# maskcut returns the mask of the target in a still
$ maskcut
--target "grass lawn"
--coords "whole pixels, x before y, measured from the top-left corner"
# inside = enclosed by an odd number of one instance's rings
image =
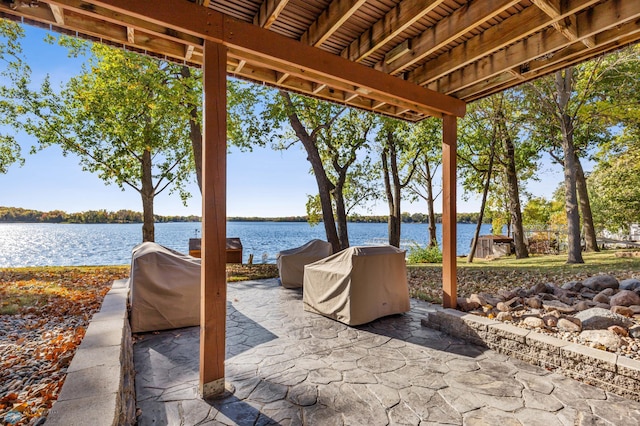
[[[640,277],[640,257],[616,257],[615,253],[620,250],[608,250],[596,253],[583,253],[585,264],[566,264],[566,254],[556,255],[532,256],[526,259],[516,259],[512,256],[492,260],[476,259],[470,264],[466,262],[466,257],[458,258],[457,270],[458,278],[458,295],[467,297],[471,294],[482,292],[493,293],[502,288],[530,287],[538,283],[550,282],[560,285],[569,281],[579,281],[596,274],[611,274],[619,280],[634,277]],[[442,265],[420,265],[408,265],[408,277],[411,297],[442,304]]]

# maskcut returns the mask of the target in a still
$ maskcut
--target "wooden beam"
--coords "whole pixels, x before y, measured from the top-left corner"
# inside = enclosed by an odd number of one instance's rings
[[[383,100],[388,103],[398,102],[414,105],[417,112],[432,116],[440,116],[444,114],[463,116],[466,108],[464,102],[429,90],[422,89],[413,84],[310,46],[209,9],[204,14],[201,7],[187,1],[155,0],[153,8],[149,8],[146,3],[123,0],[89,0],[88,2],[97,6],[109,9],[114,12],[149,21],[154,24],[163,25],[180,32],[223,44],[242,60],[242,55],[250,55],[281,64],[285,67],[296,68],[289,71],[292,75],[302,77],[312,75],[323,83],[327,80],[333,80],[369,90],[373,99]]]
[[[58,25],[63,25],[65,24],[64,17],[64,11],[60,6],[56,5],[49,5],[49,6],[54,17],[55,21]]]
[[[369,28],[356,39],[346,48],[342,51],[341,55],[353,61],[361,61],[383,46],[434,9],[442,4],[444,0],[405,0],[399,3],[382,18]]]
[[[289,0],[264,0],[260,7],[258,13],[254,16],[253,23],[258,26],[267,29],[271,27],[287,4]]]
[[[203,185],[201,291],[200,360],[199,390],[201,397],[205,399],[223,394],[225,390],[224,365],[225,355],[226,302],[226,129],[226,65],[227,61],[226,48],[220,44],[206,40],[204,44],[203,85],[204,91],[203,132]]]
[[[321,45],[345,22],[351,17],[366,0],[333,0],[329,5],[309,27],[303,34],[300,39],[302,43],[317,47]]]
[[[127,39],[128,43],[133,44],[135,44],[135,29],[131,27],[128,27],[126,28],[127,32]]]
[[[570,15],[561,19],[562,13],[562,6],[559,0],[532,0],[533,3],[546,14],[555,20],[551,25],[558,31],[571,41],[575,41],[578,40],[575,15]],[[587,47],[594,47],[595,43],[592,37],[588,37],[581,40]]]
[[[535,34],[528,38],[515,43],[493,55],[462,68],[427,86],[442,93],[456,93],[466,88],[500,74],[512,68],[539,58],[543,58],[571,45],[573,43],[551,27],[543,31]],[[616,28],[625,25],[628,21],[633,26],[635,21],[640,17],[640,2],[630,2],[622,0],[608,0],[597,5],[587,13],[577,14],[577,24],[579,41],[587,37],[594,37],[599,44],[598,34],[611,30],[614,34]]]
[[[389,74],[395,74],[423,59],[483,23],[491,19],[520,2],[520,0],[494,0],[490,1],[476,1],[467,3],[453,13],[411,40],[412,49],[411,53],[402,57],[390,64],[386,64],[384,60],[375,65],[375,68]]]
[[[456,227],[457,221],[456,200],[457,124],[457,118],[446,114],[443,118],[443,156],[442,160],[443,172],[443,193],[442,236],[443,274],[443,306],[447,308],[457,308],[457,270]]]
[[[193,55],[195,48],[195,46],[191,45],[187,45],[185,51],[185,60],[190,61]]]
[[[547,15],[542,13],[535,7],[529,7],[490,28],[460,45],[407,73],[407,80],[420,84],[427,84],[440,78],[447,74],[459,69],[531,35],[542,30],[549,25],[549,19]],[[567,0],[565,13],[560,18],[576,13],[584,7],[589,7],[601,0]]]

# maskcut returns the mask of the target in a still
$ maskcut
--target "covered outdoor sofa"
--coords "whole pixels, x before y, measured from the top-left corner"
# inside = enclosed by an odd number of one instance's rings
[[[152,242],[145,242],[135,247],[132,251],[131,269],[129,278],[130,292],[130,320],[132,332],[154,331],[200,325],[200,292],[201,260],[178,252]]]
[[[305,310],[323,315],[349,325],[360,325],[388,315],[403,313],[410,310],[405,258],[405,251],[391,246],[362,246],[351,247],[326,258],[305,266],[304,274],[303,305]]]
[[[282,251],[277,254],[277,265],[282,286],[286,288],[299,288],[303,286],[304,266],[324,258],[332,254],[332,247],[330,243],[318,239],[314,239],[299,247]]]

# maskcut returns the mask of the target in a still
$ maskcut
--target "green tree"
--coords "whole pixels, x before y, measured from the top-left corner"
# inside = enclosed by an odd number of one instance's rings
[[[583,263],[581,252],[581,232],[580,219],[582,219],[582,230],[588,252],[598,250],[587,183],[580,159],[588,154],[592,149],[610,138],[609,129],[616,109],[610,106],[616,103],[625,103],[625,97],[618,90],[629,90],[629,77],[633,81],[637,80],[637,74],[630,76],[618,71],[620,67],[624,68],[631,62],[637,62],[637,49],[626,49],[555,73],[525,85],[523,89],[527,97],[526,109],[531,125],[531,135],[564,167],[565,201],[568,236],[568,263]],[[621,94],[612,99],[612,94]],[[619,114],[622,108],[617,108]]]
[[[183,187],[191,177],[193,164],[189,125],[194,104],[182,101],[192,95],[197,82],[187,82],[180,66],[97,43],[89,45],[76,39],[61,37],[59,43],[68,47],[71,55],[91,54],[79,75],[70,79],[57,94],[47,79],[37,93],[24,84],[16,85],[16,99],[23,114],[18,126],[38,139],[41,149],[57,143],[61,146],[64,154],[73,153],[79,156],[82,169],[95,173],[108,184],[115,183],[121,188],[130,187],[141,195],[143,210],[142,240],[154,241],[154,197],[166,190],[178,192],[184,203],[190,195]]]
[[[388,225],[388,240],[390,245],[399,247],[401,238],[401,222],[410,222],[410,215],[405,212],[406,220],[401,213],[401,201],[403,196],[402,192],[410,183],[422,153],[423,147],[418,143],[419,139],[411,138],[411,128],[408,123],[388,118],[381,118],[381,126],[376,137],[381,149],[381,161],[386,198],[389,210]]]
[[[29,83],[30,70],[22,56],[20,41],[24,36],[24,31],[20,25],[11,21],[0,18],[0,81],[8,81],[10,86],[15,81],[20,81],[25,85]],[[10,165],[16,163],[23,164],[24,160],[21,156],[21,149],[13,134],[0,134],[0,174],[6,174]],[[11,99],[11,87],[0,83],[0,126],[12,126],[16,119],[17,112]]]
[[[417,197],[423,199],[427,205],[427,214],[429,237],[429,247],[433,247],[437,246],[436,228],[436,217],[434,205],[435,201],[442,191],[435,191],[435,177],[441,164],[442,152],[442,137],[441,120],[434,118],[430,118],[412,126],[411,137],[415,140],[414,144],[421,147],[421,151],[417,162],[413,180],[409,183],[408,190]],[[421,222],[424,220],[413,220]]]

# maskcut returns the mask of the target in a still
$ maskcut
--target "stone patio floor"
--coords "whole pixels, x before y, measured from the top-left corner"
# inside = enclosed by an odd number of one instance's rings
[[[413,299],[411,313],[383,318],[363,326],[351,327],[321,316],[303,311],[301,290],[285,290],[274,279],[228,284],[228,301],[226,379],[236,391],[224,398],[209,402],[198,398],[199,327],[138,335],[134,348],[138,418],[138,425],[315,425],[451,425],[640,425],[640,403],[620,397],[596,388],[421,326],[420,320],[439,307]]]

